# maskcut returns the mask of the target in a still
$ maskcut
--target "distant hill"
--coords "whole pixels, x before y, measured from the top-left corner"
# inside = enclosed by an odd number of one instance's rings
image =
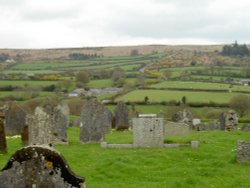
[[[121,46],[99,47],[94,47],[72,48],[68,48],[46,49],[0,49],[0,54],[3,53],[8,54],[12,58],[21,57],[25,61],[51,60],[52,59],[63,59],[68,58],[69,54],[76,53],[80,53],[92,55],[97,54],[95,55],[107,57],[116,56],[127,56],[131,55],[132,50],[137,50],[138,54],[145,55],[154,53],[159,52],[157,53],[166,52],[173,53],[176,51],[187,51],[206,52],[221,51],[223,46],[221,45],[141,45],[139,46]]]

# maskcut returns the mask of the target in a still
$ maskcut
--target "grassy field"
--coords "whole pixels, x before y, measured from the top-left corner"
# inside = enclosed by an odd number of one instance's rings
[[[218,188],[222,187],[233,188],[245,188],[250,187],[249,177],[250,171],[250,164],[238,164],[236,161],[236,153],[235,149],[237,140],[249,140],[249,133],[239,131],[231,132],[214,131],[194,132],[185,137],[169,137],[167,141],[176,142],[185,142],[191,140],[199,140],[201,144],[199,148],[193,149],[189,147],[184,147],[168,149],[159,148],[123,149],[102,149],[99,144],[91,144],[79,145],[79,131],[76,127],[68,129],[69,145],[61,145],[56,147],[64,156],[72,170],[78,175],[85,177],[88,188],[154,188],[209,188],[213,187]],[[131,143],[132,139],[132,132],[113,132],[106,136],[108,143]],[[9,154],[0,155],[0,169],[4,166],[12,153],[16,150],[21,147],[20,138],[7,138]]]
[[[228,103],[229,101],[232,97],[238,95],[235,93],[229,93],[209,92],[197,92],[183,91],[153,90],[135,90],[133,91],[128,93],[123,96],[117,98],[116,101],[128,101],[132,102],[139,101],[144,101],[144,97],[148,95],[149,101],[150,102],[154,102],[169,101],[173,100],[180,101],[184,95],[187,99],[187,102],[211,102],[209,101],[220,103]]]
[[[13,86],[25,86],[27,83],[27,86],[38,86],[36,85],[43,86],[55,84],[58,82],[56,81],[39,81],[23,80],[14,80],[16,81],[12,80],[14,81],[6,80],[0,80],[0,86],[12,85]]]
[[[199,82],[183,81],[166,81],[153,85],[150,86],[153,88],[179,88],[194,89],[198,89],[215,90],[220,90],[237,91],[250,91],[250,87],[246,86],[236,85],[230,86],[230,84],[214,83]]]

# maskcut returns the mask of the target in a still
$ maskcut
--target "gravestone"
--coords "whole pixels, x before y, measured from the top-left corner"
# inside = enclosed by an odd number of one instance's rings
[[[6,135],[5,134],[4,118],[4,115],[1,111],[0,114],[0,153],[6,153],[7,151]]]
[[[28,146],[30,147],[25,147],[15,152],[0,173],[0,188],[85,188],[85,179],[77,176],[71,171],[63,156],[51,148],[43,146]]]
[[[129,127],[129,123],[128,116],[129,112],[128,108],[126,104],[122,102],[118,102],[116,107],[115,110],[115,128],[118,130],[128,129]]]
[[[24,146],[28,146],[29,144],[29,139],[28,126],[27,125],[25,126],[24,127],[21,133],[22,146],[23,145]]]
[[[7,104],[7,107],[5,111],[5,127],[6,135],[12,136],[15,135],[20,135],[25,125],[25,121],[27,113],[15,102],[11,102]]]
[[[35,110],[34,115],[29,115],[27,118],[27,122],[26,122],[29,128],[29,144],[46,144],[59,143],[59,144],[63,143],[67,143],[67,135],[68,117],[64,110],[63,111],[63,106],[59,104],[58,105],[54,104],[45,103],[43,107],[37,107]]]
[[[99,142],[103,141],[105,134],[106,133],[111,130],[111,126],[112,116],[111,112],[101,103],[94,99],[95,100],[90,100],[84,103],[83,107],[82,108],[80,120],[80,142],[83,143],[95,142]]]
[[[163,139],[163,118],[159,118],[151,117],[143,116],[145,117],[134,118],[132,119],[133,129],[133,140],[134,147],[163,147],[164,142]]]
[[[238,141],[237,144],[237,161],[241,163],[249,163],[250,161],[250,142],[240,141]]]
[[[216,121],[212,122],[208,122],[196,125],[195,128],[195,130],[200,131],[205,131],[220,130],[221,128],[220,123]]]
[[[185,123],[189,125],[191,129],[193,125],[192,122],[193,117],[191,112],[185,109],[182,111],[180,111],[176,113],[172,116],[172,121],[174,122]]]
[[[164,124],[164,135],[170,136],[183,135],[181,136],[186,135],[187,135],[191,132],[190,131],[189,125],[188,125],[184,123],[180,123],[172,122],[169,121]]]

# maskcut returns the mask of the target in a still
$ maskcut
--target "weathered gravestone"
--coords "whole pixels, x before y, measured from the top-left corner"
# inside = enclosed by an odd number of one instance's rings
[[[118,102],[116,107],[115,110],[115,128],[118,130],[128,129],[129,127],[129,122],[128,118],[129,110],[126,104],[122,102]]]
[[[5,134],[4,119],[4,115],[1,111],[0,114],[0,153],[6,153],[7,151],[6,135]]]
[[[29,128],[29,144],[43,144],[62,143],[67,143],[67,134],[68,118],[67,116],[62,109],[63,107],[62,105],[46,104],[42,107],[37,107],[35,110],[34,115],[28,115],[27,119],[27,123]]]
[[[194,127],[195,130],[200,131],[206,131],[219,130],[221,129],[220,124],[219,122],[215,121],[211,122],[208,122],[199,124],[195,126]]]
[[[163,118],[159,118],[147,116],[140,117],[139,115],[139,118],[134,118],[132,119],[133,129],[133,143],[134,147],[163,147],[164,141],[163,136],[164,132],[163,123]]]
[[[10,102],[9,104],[8,102],[5,112],[5,127],[6,135],[13,136],[13,135],[17,135],[21,134],[22,130],[23,129],[25,125],[25,121],[27,113],[15,102]]]
[[[174,122],[185,123],[189,125],[191,129],[193,125],[192,126],[192,122],[193,116],[191,112],[185,109],[182,111],[180,111],[173,115],[172,117],[172,121]]]
[[[241,163],[250,163],[250,142],[240,141],[238,141],[237,144],[237,161]]]
[[[21,138],[23,147],[24,146],[28,146],[29,144],[29,137],[28,126],[26,125],[23,129],[21,133]]]
[[[15,152],[0,173],[0,188],[85,188],[85,178],[77,177],[70,169],[64,158],[57,152],[51,148],[43,146],[28,146],[30,147],[25,147]]]
[[[80,122],[80,142],[82,143],[95,142],[99,142],[103,141],[105,134],[106,133],[111,130],[111,126],[112,116],[111,112],[101,103],[96,100],[90,100],[86,102],[85,102],[82,108]]]
[[[170,136],[183,135],[187,135],[191,132],[190,131],[189,125],[188,125],[184,123],[179,123],[167,121],[164,125],[164,135]]]

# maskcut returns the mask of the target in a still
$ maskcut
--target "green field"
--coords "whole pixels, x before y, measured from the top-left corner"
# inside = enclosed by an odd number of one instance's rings
[[[237,91],[250,91],[250,87],[249,86],[235,85],[226,84],[218,83],[197,82],[185,81],[166,81],[153,85],[150,86],[153,88],[178,88],[195,89],[214,90],[220,90]]]
[[[149,100],[149,102],[156,102],[169,101],[173,100],[180,101],[184,95],[185,96],[186,96],[188,102],[205,102],[207,103],[213,101],[211,102],[222,103],[228,103],[232,97],[238,95],[235,93],[229,93],[209,92],[193,92],[187,91],[157,90],[135,90],[133,91],[128,93],[123,96],[117,98],[116,101],[134,102],[139,101],[144,101],[145,96],[148,96]]]
[[[185,137],[170,137],[166,139],[170,142],[184,142],[192,140],[199,140],[201,144],[199,148],[193,149],[189,147],[171,148],[172,149],[162,148],[120,149],[102,149],[99,144],[91,144],[79,145],[79,132],[77,128],[70,128],[68,131],[69,145],[64,145],[56,146],[56,149],[60,151],[67,161],[71,169],[77,174],[86,178],[86,183],[88,188],[159,188],[209,188],[213,187],[218,188],[222,187],[235,188],[245,188],[250,187],[249,177],[250,171],[250,164],[238,164],[236,161],[236,144],[237,140],[249,140],[249,133],[240,131],[230,132],[214,131],[194,132],[190,135]],[[7,138],[9,154],[0,155],[0,169],[4,166],[12,153],[21,147],[20,138]],[[132,132],[113,132],[106,136],[109,143],[131,143],[132,139]]]
[[[24,85],[31,86],[43,86],[55,84],[58,82],[56,81],[39,81],[23,80],[17,80],[13,81],[7,80],[0,80],[0,86],[12,85],[13,86],[26,86]]]

